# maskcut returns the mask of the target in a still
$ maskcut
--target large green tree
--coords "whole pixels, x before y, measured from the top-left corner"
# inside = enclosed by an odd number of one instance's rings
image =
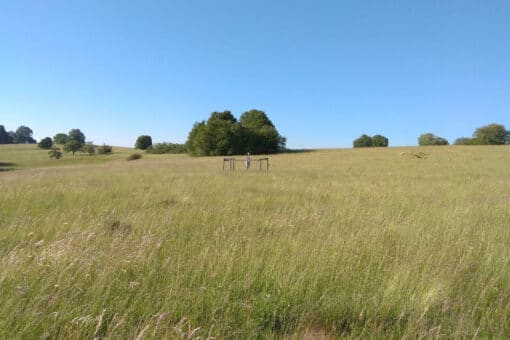
[[[3,125],[0,125],[0,144],[9,144],[13,143],[13,140],[10,134],[8,133]]]
[[[189,134],[186,144],[186,148],[189,153],[193,155],[227,155],[240,154],[249,152],[254,154],[273,153],[280,151],[285,145],[285,138],[280,136],[273,124],[263,111],[253,110],[244,113],[238,122],[230,111],[217,112],[213,112],[207,121],[195,123]]]
[[[137,139],[135,143],[135,148],[143,150],[145,150],[151,146],[152,144],[152,140],[151,136],[147,135],[140,135]]]
[[[82,144],[83,146],[85,143],[85,136],[83,132],[79,129],[74,129],[70,130],[67,136],[67,142],[73,140],[78,142]]]
[[[480,127],[475,131],[473,135],[473,140],[474,138],[476,144],[487,145],[500,145],[508,143],[508,133],[504,125],[494,123],[484,126]]]
[[[64,151],[68,152],[72,152],[74,156],[75,152],[81,150],[82,148],[85,144],[85,136],[83,132],[79,129],[73,129],[71,130],[70,130],[67,136],[65,145],[64,146]]]
[[[240,123],[244,131],[244,139],[246,151],[256,154],[265,154],[276,153],[285,148],[286,139],[280,135],[273,123],[269,118],[264,111],[256,110],[250,110],[242,114],[240,118]]]
[[[17,144],[31,144],[36,143],[35,139],[32,138],[33,130],[26,126],[19,126],[14,133],[14,138],[13,142]]]

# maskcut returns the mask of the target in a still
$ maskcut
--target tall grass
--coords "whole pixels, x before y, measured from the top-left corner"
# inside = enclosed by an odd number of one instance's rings
[[[120,161],[65,167],[38,168],[0,173],[0,338],[183,337],[190,335],[204,337],[306,336],[315,337],[510,337],[510,150],[506,147],[433,147],[366,150],[333,150],[272,156],[269,174],[252,171],[221,172],[221,158],[191,158],[179,155],[164,155],[133,162]],[[431,154],[424,160],[412,156],[419,150]]]

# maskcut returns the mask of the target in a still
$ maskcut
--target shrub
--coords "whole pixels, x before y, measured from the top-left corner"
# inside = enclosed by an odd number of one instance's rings
[[[38,147],[41,148],[46,149],[50,149],[52,147],[53,143],[51,138],[50,137],[46,137],[42,139],[41,139],[39,143],[38,142]]]
[[[54,158],[58,160],[58,159],[62,158],[63,155],[59,148],[53,147],[48,153],[50,158]]]
[[[91,143],[86,143],[82,148],[82,152],[87,153],[91,156],[91,155],[95,154],[96,150],[94,145]]]
[[[103,145],[98,147],[97,150],[98,154],[111,154],[112,152],[112,147],[108,145],[104,144]]]
[[[137,153],[135,153],[128,156],[127,161],[137,160],[142,158],[142,155]]]

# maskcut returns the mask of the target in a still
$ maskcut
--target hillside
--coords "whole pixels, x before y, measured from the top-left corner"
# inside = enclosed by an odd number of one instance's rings
[[[362,337],[510,337],[510,147],[478,146],[324,150],[271,156],[269,174],[253,169],[221,172],[221,157],[192,158],[185,155],[148,155],[134,162],[124,161],[133,150],[120,150],[110,156],[65,156],[61,161],[49,160],[45,151],[29,146],[1,146],[0,163],[12,163],[0,175],[0,338],[176,337],[181,336],[248,338],[257,336]]]

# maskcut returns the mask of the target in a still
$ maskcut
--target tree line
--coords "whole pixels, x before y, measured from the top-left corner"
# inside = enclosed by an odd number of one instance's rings
[[[159,143],[153,144],[151,136],[145,135],[139,136],[136,141],[135,147],[154,154],[173,153],[186,153],[197,156],[247,154],[271,154],[286,150],[286,138],[281,136],[273,123],[264,111],[254,109],[243,113],[238,121],[230,111],[212,112],[208,119],[195,123],[189,133],[185,144],[171,143]],[[46,149],[53,149],[49,156],[61,157],[60,149],[55,145],[62,145],[65,152],[71,152],[74,156],[76,152],[107,154],[112,152],[112,147],[107,145],[96,146],[91,142],[87,142],[84,133],[79,129],[72,129],[67,133],[57,133],[53,138],[45,137],[38,142],[39,147]],[[477,128],[473,133],[471,137],[461,137],[454,140],[454,145],[501,145],[510,143],[510,132],[501,124],[494,123]],[[20,126],[14,131],[7,131],[4,126],[0,124],[0,144],[33,144],[37,142],[32,136],[34,131],[26,126]],[[390,144],[388,138],[379,134],[372,136],[364,134],[353,141],[353,147],[386,147]],[[442,145],[449,145],[449,141],[428,131],[417,138],[419,146]]]
[[[152,144],[152,138],[147,135],[141,135],[136,139],[135,148],[145,150],[149,153],[186,153],[195,156],[231,155],[238,154],[270,154],[283,151],[286,147],[286,138],[281,136],[273,123],[264,111],[254,109],[243,113],[238,121],[230,111],[212,112],[207,121],[196,122],[189,133],[188,138],[185,144],[166,143]]]
[[[49,157],[58,159],[62,157],[62,153],[57,145],[62,145],[65,152],[71,152],[74,156],[77,151],[91,155],[96,153],[103,154],[107,154],[112,153],[112,147],[108,145],[97,146],[92,143],[94,142],[87,142],[84,133],[79,129],[71,129],[67,134],[63,133],[57,133],[53,138],[49,137],[42,138],[39,143],[32,137],[33,133],[32,129],[26,126],[20,126],[14,131],[7,132],[4,126],[0,124],[0,144],[33,144],[37,143],[40,148],[45,149],[51,149],[49,152]]]
[[[26,126],[20,126],[14,131],[7,131],[3,125],[0,125],[0,144],[35,144],[36,140],[32,137],[33,133],[33,130]]]
[[[510,143],[510,131],[506,130],[505,126],[501,124],[493,123],[478,128],[473,132],[472,137],[463,137],[457,138],[454,142],[455,145],[502,145]],[[353,148],[366,147],[387,147],[389,142],[387,138],[381,135],[369,136],[364,134],[353,141]],[[430,132],[421,134],[418,138],[418,145],[420,146],[449,145],[448,139],[437,136]]]
[[[478,128],[473,132],[472,137],[463,137],[457,138],[454,142],[455,145],[502,145],[510,143],[510,131],[506,130],[505,126],[501,124],[493,123]],[[450,145],[447,139],[437,136],[432,133],[424,133],[418,137],[418,143],[420,146],[439,145]]]

